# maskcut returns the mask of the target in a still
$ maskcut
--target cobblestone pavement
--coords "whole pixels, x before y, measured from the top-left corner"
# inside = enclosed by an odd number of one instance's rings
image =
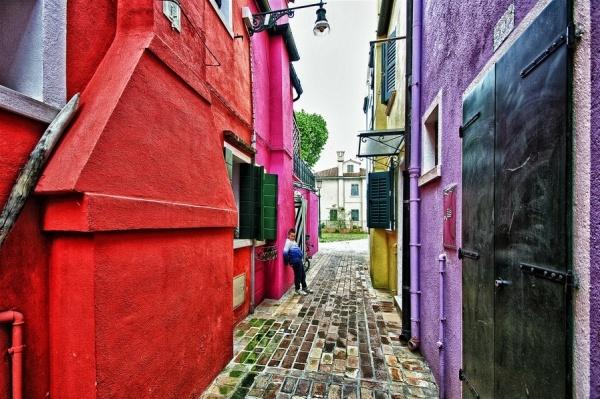
[[[316,256],[308,275],[309,285],[315,293],[304,297],[295,294],[292,290],[279,301],[266,300],[245,320],[238,325],[234,332],[234,358],[202,396],[202,398],[364,398],[438,398],[436,385],[427,364],[421,356],[411,352],[399,342],[400,318],[394,307],[392,295],[371,288],[366,254],[342,252],[324,249]]]

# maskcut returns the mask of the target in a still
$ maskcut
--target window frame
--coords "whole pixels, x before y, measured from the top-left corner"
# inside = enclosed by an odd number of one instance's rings
[[[350,196],[353,197],[359,197],[360,195],[360,185],[357,183],[351,183],[350,190]],[[356,194],[354,194],[354,190],[353,190],[356,186]]]
[[[329,221],[332,222],[337,222],[338,220],[338,209],[330,209],[329,212]],[[335,217],[332,217],[333,216]]]
[[[221,0],[221,6],[219,6],[215,0],[209,0],[209,2],[217,14],[219,18],[228,32],[232,39],[234,38],[233,27],[233,0]],[[229,7],[226,14],[222,9],[223,5],[224,6]]]
[[[443,113],[442,102],[443,100],[442,91],[440,90],[426,111],[423,115],[421,123],[422,127],[421,142],[421,161],[422,159],[421,175],[419,178],[419,186],[422,186],[441,177],[442,173],[442,149],[443,127]]]
[[[40,56],[39,65],[32,66],[40,73],[40,80],[39,85],[34,92],[21,91],[9,86],[0,85],[0,108],[16,114],[47,123],[52,121],[60,109],[66,102],[66,39],[67,17],[67,2],[63,0],[33,0],[38,4],[33,6],[30,16],[39,17],[38,26],[41,37],[37,38],[41,41]],[[21,40],[33,29],[30,27],[17,38]],[[9,13],[5,17],[10,18]],[[28,66],[32,65],[33,59]],[[35,10],[36,6],[41,8]]]
[[[345,167],[347,168],[347,173],[355,173],[354,170],[354,166],[353,164],[349,164]]]
[[[351,221],[354,222],[360,222],[360,213],[358,209],[351,209]],[[356,214],[356,218],[354,218],[354,214]]]

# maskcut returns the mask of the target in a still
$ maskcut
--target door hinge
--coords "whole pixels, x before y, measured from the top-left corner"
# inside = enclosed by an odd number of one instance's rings
[[[467,377],[465,372],[462,368],[460,369],[459,370],[459,380],[466,383],[469,389],[474,395],[477,399],[480,399],[480,395],[476,389]]]
[[[545,279],[571,287],[574,287],[574,280],[572,272],[562,272],[542,267],[524,263],[520,263],[519,267],[523,273],[536,277]]]
[[[467,129],[477,121],[481,115],[481,114],[482,113],[478,112],[470,118],[466,123],[459,128],[459,137],[462,138],[463,138],[464,134],[464,131]]]
[[[532,72],[564,44],[565,44],[570,48],[574,48],[578,39],[582,36],[584,30],[572,23],[567,26],[567,27],[550,45],[531,62],[520,72],[521,78],[525,78]]]
[[[478,252],[474,251],[466,250],[462,248],[458,248],[458,258],[460,259],[467,258],[475,260],[477,260],[480,258],[480,254]]]

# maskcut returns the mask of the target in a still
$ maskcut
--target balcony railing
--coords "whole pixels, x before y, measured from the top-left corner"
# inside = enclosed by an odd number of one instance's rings
[[[315,177],[309,166],[306,163],[300,156],[300,133],[294,117],[293,139],[294,157],[294,174],[298,180],[300,180],[304,185],[309,187],[314,190],[315,188]]]

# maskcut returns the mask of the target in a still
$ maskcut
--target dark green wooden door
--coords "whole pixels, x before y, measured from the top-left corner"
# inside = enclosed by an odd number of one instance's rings
[[[569,340],[567,335],[569,282],[567,247],[567,211],[568,89],[568,16],[566,0],[554,0],[541,14],[495,66],[495,70],[464,102],[463,159],[463,374],[465,396],[507,398],[561,398],[569,396]],[[494,102],[492,116],[487,111]]]
[[[494,370],[492,361],[494,354],[494,227],[494,143],[495,121],[495,74],[493,68],[477,88],[465,99],[463,107],[463,165],[462,174],[463,190],[462,199],[463,247],[460,253],[462,258],[463,304],[463,358],[464,372],[463,379],[467,382],[464,397],[493,397],[493,378]]]
[[[553,281],[551,277],[567,271],[566,198],[566,160],[568,113],[568,49],[564,42],[547,55],[546,51],[565,36],[568,23],[566,0],[554,0],[499,62],[496,67],[496,152],[495,237],[496,275],[498,286],[495,290],[495,392],[497,397],[559,398],[566,396],[567,346],[565,281]],[[549,273],[544,277],[544,269]]]

